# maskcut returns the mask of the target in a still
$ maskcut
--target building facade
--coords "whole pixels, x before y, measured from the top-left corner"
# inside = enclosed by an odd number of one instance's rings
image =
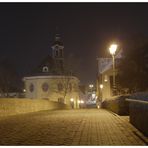
[[[71,70],[69,73],[69,70],[65,69],[64,56],[64,46],[59,35],[60,34],[56,34],[54,43],[52,45],[52,56],[48,55],[41,63],[33,72],[32,74],[23,78],[25,84],[26,94],[26,98],[37,99],[47,99],[53,101],[70,105],[73,108],[77,108],[79,107],[78,103],[79,97],[79,79],[73,75],[72,76]]]
[[[97,86],[97,93],[98,99],[102,101],[112,98],[114,96],[113,93],[113,71],[112,58],[100,58],[96,59],[98,60],[98,69]],[[122,53],[122,51],[121,51],[116,55],[115,59],[116,57],[115,61],[115,65],[117,65],[120,60]],[[118,69],[115,69],[115,76],[117,75],[118,71]]]

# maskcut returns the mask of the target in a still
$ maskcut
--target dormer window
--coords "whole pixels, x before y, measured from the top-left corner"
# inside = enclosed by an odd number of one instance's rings
[[[47,66],[44,66],[42,70],[42,72],[48,72],[49,70]]]

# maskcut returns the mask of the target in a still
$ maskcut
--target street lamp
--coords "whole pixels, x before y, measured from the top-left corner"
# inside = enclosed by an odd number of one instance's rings
[[[102,91],[103,87],[103,84],[100,84],[100,101],[102,102],[103,95]]]
[[[112,44],[109,49],[111,56],[112,54],[113,68],[113,95],[117,94],[116,93],[116,89],[115,78],[115,53],[117,49],[117,44]]]

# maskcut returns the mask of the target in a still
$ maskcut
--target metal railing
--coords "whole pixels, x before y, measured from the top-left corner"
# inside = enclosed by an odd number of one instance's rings
[[[132,102],[136,102],[146,104],[148,104],[148,101],[139,100],[133,99],[126,99],[126,101]]]

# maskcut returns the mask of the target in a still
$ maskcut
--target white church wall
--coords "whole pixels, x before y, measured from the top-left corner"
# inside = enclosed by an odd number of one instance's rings
[[[76,107],[78,106],[77,103],[79,99],[79,91],[78,87],[79,81],[76,77],[70,77],[66,78],[65,76],[36,76],[32,77],[26,77],[24,78],[26,89],[26,97],[28,98],[37,99],[41,99],[45,98],[50,100],[53,101],[57,101],[55,102],[62,101],[63,99],[63,103],[68,104],[72,103],[70,101],[71,98],[75,99],[74,100],[74,106]],[[65,89],[64,88],[64,83],[67,83],[66,81],[68,81],[68,84],[70,84],[72,86],[70,90],[69,87],[66,91],[67,91],[64,101],[64,93]],[[58,90],[58,85],[59,83],[63,85],[63,90]],[[32,83],[34,85],[34,89],[35,90],[31,91],[31,87]]]

